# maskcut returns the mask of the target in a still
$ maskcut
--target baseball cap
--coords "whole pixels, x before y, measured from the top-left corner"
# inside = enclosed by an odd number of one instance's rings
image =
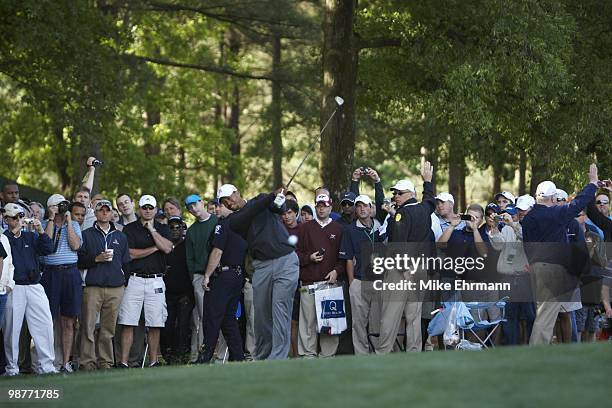
[[[168,218],[168,224],[175,223],[177,223],[182,224],[183,222],[182,218],[179,216],[172,216]]]
[[[536,191],[536,197],[550,197],[555,196],[557,191],[556,186],[552,181],[547,180],[538,184]]]
[[[202,200],[200,196],[196,194],[192,194],[185,198],[185,206],[188,207],[192,204],[196,203]]]
[[[150,205],[154,207],[158,206],[157,205],[156,199],[151,195],[143,195],[139,200],[139,207],[142,207],[146,205]]]
[[[325,204],[327,206],[331,206],[332,202],[332,201],[328,195],[326,194],[320,194],[316,197],[315,204],[317,204],[321,202]]]
[[[411,181],[403,179],[404,180],[399,180],[395,185],[390,188],[390,190],[407,191],[415,192],[415,187],[413,183]]]
[[[435,199],[440,201],[445,202],[449,201],[454,204],[454,198],[451,193],[443,192],[436,196]]]
[[[98,201],[95,207],[96,212],[97,211],[101,209],[103,207],[108,207],[109,210],[112,210],[112,204],[110,201],[106,200],[101,200],[99,201]]]
[[[498,205],[495,203],[489,203],[486,207],[486,209],[493,209],[495,213],[499,213],[500,209]]]
[[[510,202],[515,203],[515,196],[511,193],[507,191],[503,191],[501,192],[496,194],[494,198],[496,199],[494,200],[498,200],[499,197],[503,197],[510,201]]]
[[[232,194],[238,190],[234,185],[230,184],[224,184],[218,189],[217,194],[217,199],[222,199],[220,198],[228,197]]]
[[[345,192],[341,197],[340,203],[341,202],[348,201],[354,204],[356,201],[356,194],[352,192]]]
[[[516,208],[525,211],[534,206],[535,204],[535,200],[532,196],[528,195],[525,195],[518,197],[516,204]]]
[[[61,202],[66,200],[64,196],[60,194],[52,194],[47,201],[47,207],[59,205],[58,204]]]
[[[24,209],[20,206],[14,203],[9,203],[5,205],[4,210],[6,216],[10,217],[14,217],[22,213],[25,217],[25,214]]]
[[[511,215],[517,215],[518,213],[516,206],[512,204],[509,204],[506,208],[500,211],[500,214],[507,213]]]
[[[557,201],[568,201],[569,196],[567,192],[561,189],[556,189],[556,195]]]
[[[372,204],[372,202],[368,195],[360,195],[358,196],[357,196],[355,200],[355,204],[359,202],[369,206],[373,205]]]

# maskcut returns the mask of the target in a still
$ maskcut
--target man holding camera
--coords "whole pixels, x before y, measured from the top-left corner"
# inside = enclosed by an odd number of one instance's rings
[[[121,361],[117,366],[121,368],[128,368],[128,359],[133,340],[133,328],[139,324],[141,313],[144,307],[145,325],[148,329],[147,339],[148,343],[149,367],[156,367],[160,365],[157,359],[160,337],[160,330],[164,327],[167,316],[167,310],[165,297],[166,287],[163,279],[166,268],[165,255],[170,253],[173,247],[168,226],[154,221],[157,210],[157,201],[152,195],[144,195],[139,199],[140,217],[136,222],[128,224],[123,231],[127,237],[130,255],[132,260],[129,266],[130,272],[130,278],[121,303],[118,322],[122,325]]]
[[[10,376],[19,374],[19,340],[24,317],[35,344],[38,360],[39,373],[55,373],[54,361],[55,357],[53,333],[53,322],[49,306],[49,301],[40,282],[41,276],[38,261],[39,257],[51,254],[53,250],[53,242],[43,229],[40,221],[36,219],[32,220],[32,226],[37,233],[24,230],[24,220],[25,214],[20,206],[10,203],[5,206],[5,217],[9,227],[4,233],[10,243],[10,250],[13,258],[15,287],[8,295],[3,332],[7,362],[6,369],[6,374]]]
[[[113,365],[113,355],[112,340],[115,334],[115,327],[124,290],[125,278],[124,274],[131,259],[125,234],[117,230],[111,221],[112,215],[112,203],[107,200],[99,200],[96,205],[95,210],[96,220],[93,227],[83,231],[83,245],[79,252],[79,267],[88,271],[85,280],[85,287],[83,291],[80,349],[80,364],[85,370],[108,369]],[[97,340],[94,335],[98,314],[100,318],[100,327]],[[96,348],[98,355],[96,359]]]
[[[55,325],[59,324],[61,328],[61,333],[56,341],[61,342],[63,357],[60,370],[70,373],[74,371],[70,359],[74,337],[74,331],[76,320],[80,313],[82,297],[82,279],[77,266],[78,256],[77,252],[81,246],[82,238],[80,227],[77,222],[73,221],[69,211],[70,203],[61,194],[54,194],[47,201],[49,217],[45,225],[45,232],[53,240],[53,252],[45,257],[43,261],[45,265],[41,281],[47,295]]]

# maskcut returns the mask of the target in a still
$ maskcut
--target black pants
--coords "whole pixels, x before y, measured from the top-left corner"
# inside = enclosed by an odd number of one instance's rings
[[[244,275],[234,268],[221,272],[219,276],[215,277],[209,285],[210,291],[205,294],[204,299],[204,361],[207,362],[212,358],[214,350],[216,346],[220,329],[225,339],[229,349],[229,361],[240,361],[244,360],[244,355],[238,322],[235,316],[244,282]]]
[[[191,320],[191,316],[194,306],[193,293],[183,294],[166,293],[166,299],[168,315],[164,328],[161,333],[161,346],[162,354],[166,360],[179,360],[189,352],[190,348],[190,337],[191,331],[190,326]]]

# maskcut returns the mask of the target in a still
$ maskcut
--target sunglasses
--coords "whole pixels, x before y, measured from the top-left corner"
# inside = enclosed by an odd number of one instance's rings
[[[21,219],[25,218],[25,214],[23,213],[19,213],[18,215],[10,217],[10,216],[6,218],[10,218],[14,220]]]
[[[409,191],[400,191],[394,190],[392,193],[393,196],[402,195],[407,193]]]
[[[609,201],[599,200],[597,200],[596,203],[598,205],[608,205],[609,203]]]
[[[341,204],[341,206],[352,206],[355,205],[351,202],[347,201],[343,201]]]
[[[149,211],[154,209],[156,207],[154,207],[150,205],[146,205],[142,207],[141,208],[141,209]]]

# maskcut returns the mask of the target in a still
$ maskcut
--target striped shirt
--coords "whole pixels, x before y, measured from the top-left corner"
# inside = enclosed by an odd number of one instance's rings
[[[60,228],[54,225],[54,232],[51,237],[54,243],[54,248],[58,249],[50,255],[42,257],[42,262],[47,265],[60,265],[73,264],[77,263],[78,259],[77,251],[73,251],[70,247],[68,241],[68,236],[67,225],[65,224]],[[75,232],[81,241],[82,244],[82,236],[80,227],[76,221],[72,221],[72,225]],[[46,230],[47,222],[45,222],[43,226]]]

